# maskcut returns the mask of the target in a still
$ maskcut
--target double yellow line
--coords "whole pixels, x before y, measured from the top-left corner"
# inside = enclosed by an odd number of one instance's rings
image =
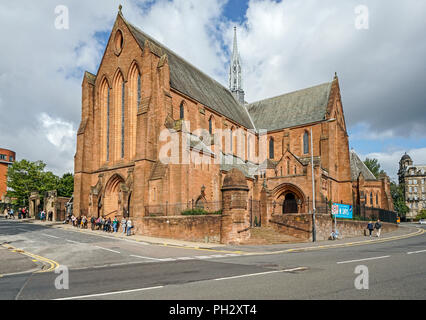
[[[56,261],[37,255],[12,246],[10,245],[1,245],[5,248],[13,252],[19,253],[25,255],[34,259],[33,261],[35,260],[40,262],[47,266],[48,267],[33,273],[45,273],[54,271],[59,265]]]

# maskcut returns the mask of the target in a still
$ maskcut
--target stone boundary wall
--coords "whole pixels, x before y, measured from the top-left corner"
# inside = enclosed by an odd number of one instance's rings
[[[148,236],[198,242],[220,243],[221,229],[221,223],[222,215],[206,215],[204,216],[178,216],[156,217],[130,218],[134,225],[134,232],[141,235]]]
[[[287,234],[305,240],[312,240],[312,214],[286,214],[284,215],[273,215],[270,221],[272,227],[279,232]],[[353,237],[364,236],[368,221],[338,220],[337,221],[337,229],[340,234],[340,238],[349,238]],[[329,214],[316,214],[316,239],[319,241],[328,239],[334,226],[334,221]],[[382,234],[396,230],[399,227],[395,224],[382,222]]]

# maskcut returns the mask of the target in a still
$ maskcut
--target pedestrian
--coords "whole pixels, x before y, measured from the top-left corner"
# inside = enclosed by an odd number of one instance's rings
[[[127,226],[127,236],[130,236],[131,234],[131,229],[133,228],[132,223],[132,222],[129,217],[126,224]]]
[[[125,217],[123,217],[123,219],[121,221],[122,230],[122,234],[125,234],[127,226],[127,221]]]
[[[369,237],[371,238],[373,230],[374,230],[374,226],[372,222],[373,221],[370,221],[367,226],[367,228],[369,231]]]
[[[48,219],[49,221],[53,221],[53,213],[51,210],[48,215]]]
[[[22,219],[22,208],[19,208],[18,211],[18,219]]]
[[[95,229],[96,219],[92,216],[90,221],[91,223],[91,230],[93,231]]]
[[[113,232],[116,233],[118,228],[118,221],[117,216],[115,216],[113,221],[112,224],[113,228]]]
[[[376,230],[376,236],[379,237],[380,237],[382,225],[379,219],[378,219],[374,226],[374,227]]]
[[[14,213],[14,209],[12,208],[10,208],[9,215],[12,220],[12,218],[15,219]]]

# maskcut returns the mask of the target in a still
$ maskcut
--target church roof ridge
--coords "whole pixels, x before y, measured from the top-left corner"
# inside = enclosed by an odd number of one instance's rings
[[[247,128],[253,128],[253,124],[245,107],[236,101],[230,90],[214,79],[161,43],[149,35],[120,15],[131,31],[139,45],[143,48],[142,40],[146,40],[152,41],[155,45],[159,46],[168,55],[171,72],[170,83],[173,88],[196,100],[219,113]],[[139,33],[142,39],[135,33]]]
[[[316,85],[304,88],[282,94],[281,94],[267,98],[248,103],[247,107],[249,107],[254,104],[267,101],[276,99],[289,95],[299,93],[310,90],[311,89],[318,88],[326,85],[330,85],[332,84],[332,80],[331,82],[326,82]]]

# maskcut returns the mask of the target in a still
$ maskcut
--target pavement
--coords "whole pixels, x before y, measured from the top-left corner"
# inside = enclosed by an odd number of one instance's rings
[[[186,241],[182,240],[153,237],[133,234],[130,238],[120,232],[116,233],[106,233],[102,231],[96,230],[75,228],[69,224],[63,224],[63,222],[53,222],[47,221],[43,222],[33,219],[23,219],[15,221],[25,223],[31,223],[42,226],[70,230],[77,232],[92,234],[108,237],[124,239],[129,239],[148,244],[170,246],[182,247],[200,249],[206,249],[230,251],[234,251],[254,254],[257,253],[292,251],[318,249],[351,245],[360,245],[380,241],[390,241],[412,236],[422,231],[416,228],[420,224],[414,223],[403,223],[404,228],[399,227],[396,231],[382,234],[380,238],[363,236],[334,240],[335,241],[327,240],[312,242],[311,241],[303,242],[263,245],[226,245],[217,243],[199,242]]]

